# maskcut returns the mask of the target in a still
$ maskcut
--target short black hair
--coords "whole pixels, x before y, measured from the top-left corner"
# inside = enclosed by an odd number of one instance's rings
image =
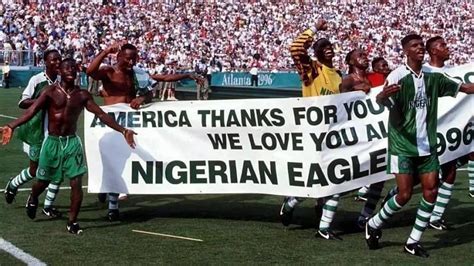
[[[377,57],[373,59],[371,63],[372,69],[374,69],[376,64],[381,61],[386,60],[382,57]]]
[[[408,43],[413,40],[423,40],[421,36],[417,34],[410,34],[406,36],[401,40],[402,47],[405,48]]]
[[[49,49],[51,50],[46,50],[43,55],[43,60],[46,60],[48,56],[52,53],[56,53],[60,54],[60,52],[56,49]]]
[[[313,48],[316,56],[319,60],[320,59],[324,57],[324,55],[323,51],[325,47],[332,44],[328,39],[324,38],[320,38],[313,44]]]
[[[77,66],[76,60],[75,60],[72,58],[68,57],[68,58],[63,59],[60,64],[60,68],[61,67],[65,64],[67,63],[71,63],[76,66]]]
[[[120,49],[122,50],[120,51],[128,50],[126,49],[133,50],[137,50],[137,47],[129,43],[125,43],[127,44],[122,45]]]
[[[426,49],[429,53],[430,51],[431,50],[434,43],[435,42],[439,40],[440,40],[444,39],[440,36],[436,36],[434,37],[433,37],[427,40],[426,45]]]

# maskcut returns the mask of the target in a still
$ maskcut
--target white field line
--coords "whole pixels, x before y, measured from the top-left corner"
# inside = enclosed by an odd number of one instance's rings
[[[145,234],[160,236],[172,238],[186,240],[199,242],[203,242],[203,240],[199,239],[185,237],[172,235],[166,234],[157,233],[144,231],[138,230],[132,230],[132,232],[140,233]]]
[[[23,191],[31,191],[31,188],[18,188],[17,192],[18,190],[18,192]],[[69,190],[72,188],[68,187],[61,187],[58,189],[65,190]],[[0,193],[6,192],[5,191],[5,189],[0,189]],[[82,186],[83,189],[88,188],[88,186]]]
[[[17,119],[17,117],[16,117],[5,115],[0,114],[0,117],[12,119]]]
[[[16,258],[21,261],[27,264],[27,265],[42,266],[47,264],[20,249],[16,247],[16,246],[0,237],[0,249],[3,250]]]

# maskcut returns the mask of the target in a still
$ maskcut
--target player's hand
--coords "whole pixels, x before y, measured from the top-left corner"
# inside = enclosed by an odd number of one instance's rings
[[[126,41],[119,41],[114,43],[105,49],[106,53],[109,54],[113,54],[119,52],[122,45],[126,44]]]
[[[138,97],[134,99],[130,102],[130,107],[137,110],[137,109],[141,108],[140,107],[143,103],[145,99],[142,97]]]
[[[8,126],[3,126],[5,127],[0,128],[0,132],[2,141],[2,145],[5,145],[9,143],[12,137],[13,131],[13,129]]]
[[[391,96],[399,92],[401,87],[397,84],[394,84],[388,85],[386,82],[383,89],[376,97],[376,102],[378,103],[382,103]]]
[[[323,31],[327,30],[328,26],[327,27],[327,22],[323,19],[318,19],[315,26],[318,31]]]
[[[369,93],[371,88],[370,85],[369,85],[365,83],[362,83],[355,85],[353,89],[355,91],[362,91],[367,94],[368,93]]]
[[[137,133],[132,130],[128,129],[125,129],[124,133],[123,133],[125,138],[128,145],[133,149],[136,147],[136,144],[134,140],[134,135],[137,135]]]

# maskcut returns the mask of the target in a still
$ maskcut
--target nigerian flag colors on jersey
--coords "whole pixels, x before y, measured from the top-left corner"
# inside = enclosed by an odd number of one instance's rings
[[[436,154],[438,97],[449,96],[455,96],[459,90],[460,84],[440,73],[430,73],[422,72],[418,75],[406,65],[403,65],[394,70],[387,78],[389,84],[398,84],[402,87],[398,93],[389,98],[392,104],[389,118],[388,131],[388,150],[390,154],[411,157],[426,156],[432,154]]]

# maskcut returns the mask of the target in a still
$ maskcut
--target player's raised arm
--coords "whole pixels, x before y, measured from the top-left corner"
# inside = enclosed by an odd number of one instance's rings
[[[89,65],[86,71],[87,75],[91,76],[93,79],[98,80],[103,80],[107,78],[107,73],[111,70],[110,66],[103,67],[101,68],[100,66],[104,59],[110,54],[116,53],[120,50],[121,42],[117,42],[108,47],[99,53],[92,61]]]
[[[327,29],[327,25],[325,20],[318,20],[314,26],[299,34],[295,40],[291,43],[290,48],[290,53],[293,60],[296,68],[299,74],[303,75],[310,71],[312,67],[311,64],[311,59],[309,55],[307,50],[312,45],[314,38],[315,33],[320,30],[323,31]]]
[[[133,135],[137,135],[136,134],[133,130],[127,129],[121,126],[110,116],[103,111],[94,101],[92,97],[89,92],[85,91],[81,92],[87,94],[87,101],[85,107],[88,111],[93,113],[104,123],[111,128],[123,134],[125,139],[127,143],[131,148],[135,148],[136,145],[134,139]]]

